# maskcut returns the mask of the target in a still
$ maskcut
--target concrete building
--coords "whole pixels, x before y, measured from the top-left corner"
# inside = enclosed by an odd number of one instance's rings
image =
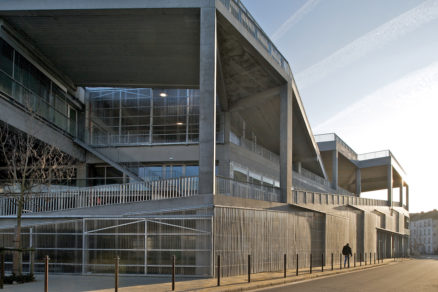
[[[323,255],[327,262],[333,252],[336,260],[343,245],[349,242],[358,258],[374,255],[382,257],[406,254],[408,242],[408,185],[402,168],[390,153],[359,156],[335,135],[313,136],[290,66],[239,0],[127,0],[85,1],[51,0],[43,2],[25,0],[21,1],[3,1],[0,5],[0,41],[1,47],[0,76],[0,121],[29,134],[48,144],[54,144],[78,161],[74,185],[56,186],[27,200],[23,219],[24,245],[36,247],[38,257],[49,253],[54,272],[96,273],[111,272],[114,256],[120,255],[122,273],[149,274],[169,274],[171,255],[177,255],[177,274],[215,276],[216,255],[222,256],[222,273],[227,276],[245,273],[248,253],[253,257],[253,272],[277,270],[283,266],[283,254],[289,255],[288,266],[294,267],[297,252],[301,256],[300,267],[309,266],[310,254]],[[1,198],[1,245],[10,246],[16,208],[13,198]],[[360,196],[363,191],[388,189],[387,200],[366,199]],[[399,204],[393,203],[392,189],[401,187]],[[321,265],[321,256],[313,256],[313,266]]]
[[[438,254],[438,211],[434,210],[426,213],[417,213],[411,214],[410,229],[411,233],[410,240],[410,248],[412,253],[417,254]]]

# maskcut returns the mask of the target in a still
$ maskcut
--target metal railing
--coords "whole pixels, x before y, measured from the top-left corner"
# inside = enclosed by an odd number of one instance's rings
[[[240,182],[232,179],[221,177],[216,177],[216,193],[218,194],[249,199],[277,202],[281,201],[280,189],[275,187],[258,185],[244,182]]]
[[[264,31],[260,27],[245,7],[240,0],[222,0],[220,1],[235,19],[239,21],[242,25],[261,45],[272,58],[276,62],[283,68],[287,75],[292,77],[292,72],[288,62],[275,46]]]
[[[135,183],[89,187],[71,187],[61,190],[42,192],[26,195],[26,197],[23,209],[25,213],[44,212],[58,211],[77,208],[85,208],[97,206],[119,204],[156,200],[196,196],[198,193],[198,177],[181,177],[183,178],[168,179],[139,183]],[[17,210],[17,204],[18,196],[9,195],[0,199],[0,215],[15,215]]]
[[[280,159],[279,160],[279,155],[278,155],[259,145],[255,143],[255,142],[242,137],[239,137],[234,134],[230,136],[230,141],[231,143],[246,149],[255,153],[273,162],[278,164]]]
[[[346,152],[350,154],[351,155],[349,155],[352,160],[356,160],[358,155],[352,148],[337,135],[334,133],[329,133],[325,134],[322,134],[314,135],[315,141],[318,142],[323,142],[336,141],[336,142],[340,147],[344,148]]]

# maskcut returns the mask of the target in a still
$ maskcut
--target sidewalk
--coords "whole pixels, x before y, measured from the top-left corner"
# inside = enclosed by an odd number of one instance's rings
[[[247,275],[221,278],[221,286],[217,287],[217,278],[199,279],[177,279],[175,291],[243,291],[289,283],[343,273],[347,273],[367,269],[378,267],[384,265],[392,264],[410,259],[398,259],[395,263],[393,259],[386,259],[384,263],[368,265],[366,267],[363,262],[361,266],[354,267],[339,270],[339,266],[335,266],[333,272],[330,265],[324,267],[324,272],[321,272],[321,267],[317,267],[313,269],[312,274],[309,273],[309,269],[301,269],[298,276],[295,275],[296,271],[295,269],[287,271],[287,277],[283,278],[283,271],[279,272],[271,272],[251,274],[251,283],[247,283]],[[88,276],[66,275],[49,275],[49,291],[75,292],[80,291],[109,292],[114,292],[114,276]],[[170,278],[166,277],[152,277],[122,276],[120,279],[119,291],[124,292],[151,291],[156,292],[167,291],[171,291],[171,285]],[[44,282],[43,275],[39,274],[36,282],[16,285],[6,285],[3,291],[26,292],[43,291],[44,287]]]

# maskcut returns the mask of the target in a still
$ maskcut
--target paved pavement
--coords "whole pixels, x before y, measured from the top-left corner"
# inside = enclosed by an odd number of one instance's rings
[[[295,270],[291,270],[287,271],[287,278],[284,278],[282,272],[258,273],[251,276],[252,282],[247,284],[247,275],[222,278],[220,287],[216,286],[217,280],[212,278],[204,279],[177,279],[176,287],[176,291],[239,291],[252,290],[264,287],[271,287],[278,285],[333,275],[338,274],[352,273],[356,274],[359,279],[363,272],[353,272],[356,271],[369,269],[374,270],[382,270],[386,266],[406,265],[400,270],[403,275],[405,269],[410,270],[409,264],[412,260],[407,260],[394,262],[392,259],[386,259],[384,264],[370,265],[347,269],[339,270],[336,266],[334,271],[330,271],[328,266],[323,273],[316,267],[311,275],[308,269],[300,270],[299,276],[295,276]],[[81,291],[110,292],[114,292],[114,277],[108,276],[52,275],[49,275],[49,291],[74,292]],[[171,286],[169,277],[155,277],[125,276],[120,278],[120,286],[119,291],[124,292],[149,291],[158,292],[171,290]],[[44,283],[43,276],[39,274],[36,281],[31,283],[11,285],[6,285],[3,291],[26,292],[34,292],[43,291]],[[434,275],[438,275],[438,261],[428,260],[423,260],[431,262],[426,268],[433,270]],[[361,291],[358,285],[350,285],[348,291]],[[311,289],[306,291],[332,291],[328,289],[317,290]],[[333,291],[343,291],[335,287]],[[423,261],[418,261],[421,267]],[[432,291],[438,291],[438,286]],[[381,288],[373,291],[382,291]],[[290,288],[285,288],[289,291]],[[377,271],[377,278],[379,274]]]
[[[277,292],[294,291],[298,291],[303,292],[310,291],[314,292],[323,291],[351,292],[352,291],[374,292],[379,291],[395,291],[399,292],[406,291],[413,291],[417,292],[430,291],[438,291],[438,260],[433,258],[425,258],[402,262],[398,264],[388,265],[377,267],[373,269],[368,269],[364,271],[348,273],[291,284],[284,285],[280,287],[255,290],[258,291],[273,291]]]

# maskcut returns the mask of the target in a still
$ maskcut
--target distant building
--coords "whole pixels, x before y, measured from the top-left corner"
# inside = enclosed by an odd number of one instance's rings
[[[423,254],[438,254],[438,210],[434,210],[426,213],[421,213],[411,214],[410,231],[411,229],[410,245],[412,253]]]

